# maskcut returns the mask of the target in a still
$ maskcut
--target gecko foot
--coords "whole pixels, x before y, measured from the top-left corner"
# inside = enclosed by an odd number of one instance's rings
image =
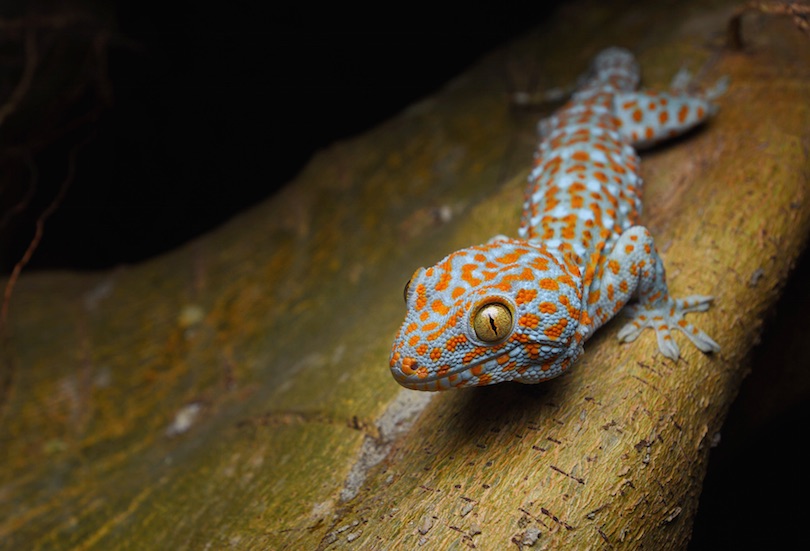
[[[660,304],[652,307],[640,304],[627,305],[623,311],[632,318],[618,333],[619,340],[623,342],[631,342],[637,338],[645,328],[651,328],[655,330],[659,349],[664,356],[673,360],[678,360],[680,353],[679,347],[671,337],[671,330],[676,329],[684,333],[698,349],[705,353],[718,352],[721,348],[715,341],[704,332],[684,319],[684,315],[691,312],[702,312],[708,309],[714,297],[695,295],[684,299],[670,300],[665,304]]]

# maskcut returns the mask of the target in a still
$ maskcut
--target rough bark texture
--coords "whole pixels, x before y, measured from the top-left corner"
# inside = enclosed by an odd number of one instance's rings
[[[13,295],[3,369],[12,374],[2,405],[0,480],[0,541],[12,548],[74,547],[82,549],[209,548],[425,548],[683,549],[689,538],[710,448],[744,375],[747,357],[767,312],[805,243],[809,228],[810,50],[806,38],[786,21],[753,14],[743,29],[748,46],[738,53],[724,49],[722,39],[733,3],[679,2],[666,7],[577,2],[566,5],[546,27],[486,59],[441,92],[364,136],[325,150],[282,194],[181,250],[138,266],[97,274],[51,273],[22,278]],[[664,87],[683,62],[708,85],[724,74],[732,79],[717,117],[701,131],[642,155],[646,210],[644,218],[664,256],[673,295],[712,294],[717,303],[699,324],[724,347],[720,354],[706,357],[685,344],[678,364],[662,359],[650,334],[628,347],[616,343],[617,324],[610,324],[587,344],[585,357],[562,378],[536,387],[509,385],[432,395],[401,390],[386,370],[390,343],[402,315],[401,288],[414,268],[498,233],[514,234],[533,140],[509,110],[503,68],[537,69],[546,87],[569,84],[599,49],[615,43],[638,53],[646,86]]]

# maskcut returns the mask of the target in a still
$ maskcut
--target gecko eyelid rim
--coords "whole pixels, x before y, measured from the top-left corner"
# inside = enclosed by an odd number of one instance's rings
[[[483,342],[490,345],[497,344],[506,340],[512,333],[514,326],[514,321],[513,308],[508,304],[502,301],[495,299],[488,299],[475,310],[472,319],[472,327],[478,339]]]

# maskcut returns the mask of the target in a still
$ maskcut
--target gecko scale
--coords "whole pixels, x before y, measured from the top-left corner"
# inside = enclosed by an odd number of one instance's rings
[[[704,94],[686,94],[687,73],[678,73],[668,93],[636,89],[640,74],[633,56],[622,48],[602,50],[566,105],[538,125],[540,140],[534,159],[517,240],[498,235],[487,243],[454,252],[432,267],[417,269],[405,289],[407,315],[393,343],[389,366],[396,381],[408,388],[431,391],[504,382],[536,383],[561,375],[583,352],[583,342],[621,310],[632,318],[618,333],[620,341],[631,342],[648,326],[656,332],[659,349],[664,356],[677,361],[680,352],[670,333],[680,329],[702,352],[717,352],[720,346],[706,334],[683,318],[686,313],[708,310],[712,297],[698,295],[676,300],[669,295],[663,264],[647,229],[639,225],[641,188],[638,156],[633,146],[642,147],[684,132],[702,122],[716,110],[710,102],[723,92],[723,82]]]

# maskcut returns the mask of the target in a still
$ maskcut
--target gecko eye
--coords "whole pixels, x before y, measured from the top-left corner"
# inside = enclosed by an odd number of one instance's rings
[[[409,279],[404,288],[403,295],[404,299],[407,305],[408,295],[409,290],[411,283],[412,279]]]
[[[513,324],[513,318],[511,310],[505,304],[498,302],[491,302],[483,305],[476,312],[473,319],[473,327],[477,337],[482,341],[488,343],[496,343],[503,340],[510,334]]]

